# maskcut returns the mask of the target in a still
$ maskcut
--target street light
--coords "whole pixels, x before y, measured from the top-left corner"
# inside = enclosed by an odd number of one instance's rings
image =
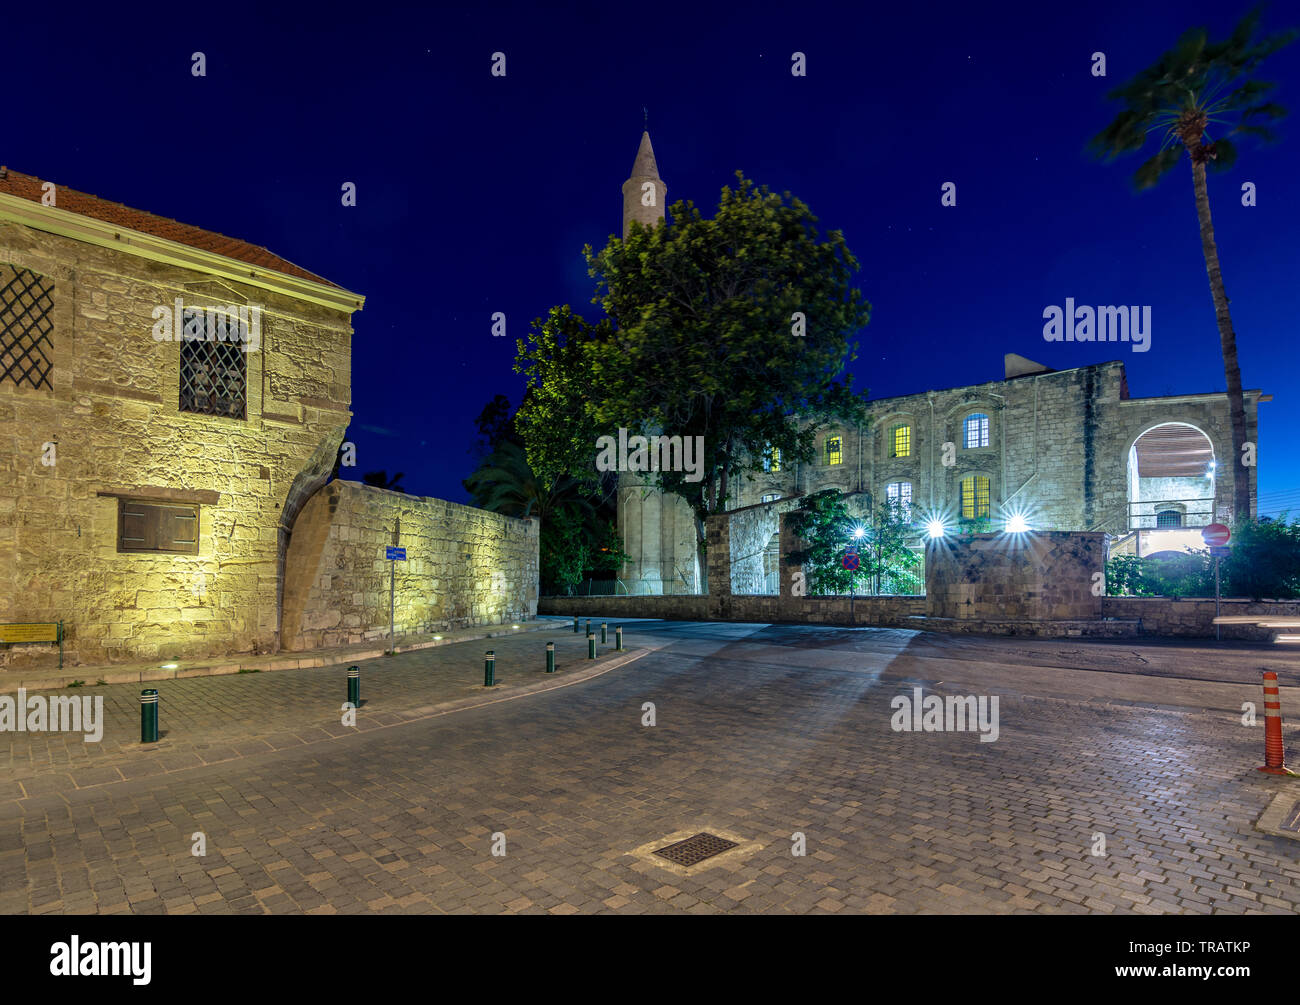
[[[1006,531],[1010,533],[1023,533],[1028,532],[1030,528],[1024,515],[1018,512],[1012,514],[1008,519],[1006,523]]]
[[[928,536],[932,539],[942,538],[946,534],[946,529],[943,521],[937,518],[933,518],[928,521],[926,525],[926,529]]]

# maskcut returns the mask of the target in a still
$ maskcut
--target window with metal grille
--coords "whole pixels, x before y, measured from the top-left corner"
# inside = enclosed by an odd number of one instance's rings
[[[10,382],[18,386],[52,389],[52,296],[54,284],[52,279],[26,269],[0,263],[0,383]]]
[[[906,519],[910,511],[912,500],[912,482],[890,482],[886,487],[886,500],[889,506],[899,510],[902,516]]]
[[[978,413],[967,416],[964,423],[964,440],[966,449],[989,446],[989,418],[987,414]]]
[[[910,457],[911,427],[907,424],[899,424],[891,427],[890,440],[890,457]]]
[[[198,540],[199,510],[198,505],[149,502],[119,498],[118,552],[156,552],[190,554],[198,554]]]
[[[843,464],[842,438],[838,436],[828,437],[825,443],[826,463],[830,466]]]
[[[972,519],[990,515],[990,481],[987,476],[977,475],[965,477],[961,482],[961,505],[962,519]]]
[[[780,494],[775,492],[771,493],[766,493],[761,496],[761,503],[767,503],[775,501],[781,498]]]
[[[1156,528],[1178,528],[1182,526],[1182,513],[1176,510],[1166,510],[1156,513]]]
[[[769,447],[763,457],[763,470],[766,472],[781,472],[781,454],[779,448]]]
[[[243,419],[246,415],[247,355],[240,340],[227,340],[227,324],[233,324],[222,313],[210,310],[187,319],[187,329],[180,347],[180,390],[179,407],[181,411]],[[196,325],[199,331],[190,331],[190,325]]]

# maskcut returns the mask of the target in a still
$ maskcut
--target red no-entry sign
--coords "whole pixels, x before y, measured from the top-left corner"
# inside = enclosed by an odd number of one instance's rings
[[[1207,526],[1201,531],[1204,542],[1211,547],[1221,547],[1226,545],[1230,537],[1230,529],[1225,525],[1216,523]]]

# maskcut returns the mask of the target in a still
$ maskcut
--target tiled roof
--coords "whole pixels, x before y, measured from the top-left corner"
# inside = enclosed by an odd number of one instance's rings
[[[280,258],[262,247],[74,190],[56,185],[56,204],[57,208],[222,256],[263,269],[307,280],[338,289],[338,285]],[[41,179],[5,168],[0,168],[0,192],[40,203],[43,196]]]

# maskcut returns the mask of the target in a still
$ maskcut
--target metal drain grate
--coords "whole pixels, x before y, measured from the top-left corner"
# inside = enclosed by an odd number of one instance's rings
[[[654,854],[681,866],[690,867],[732,848],[739,847],[736,843],[705,832],[701,832],[683,840],[656,850]]]
[[[1285,830],[1300,833],[1300,802],[1296,802],[1288,813],[1281,822],[1279,828]]]

